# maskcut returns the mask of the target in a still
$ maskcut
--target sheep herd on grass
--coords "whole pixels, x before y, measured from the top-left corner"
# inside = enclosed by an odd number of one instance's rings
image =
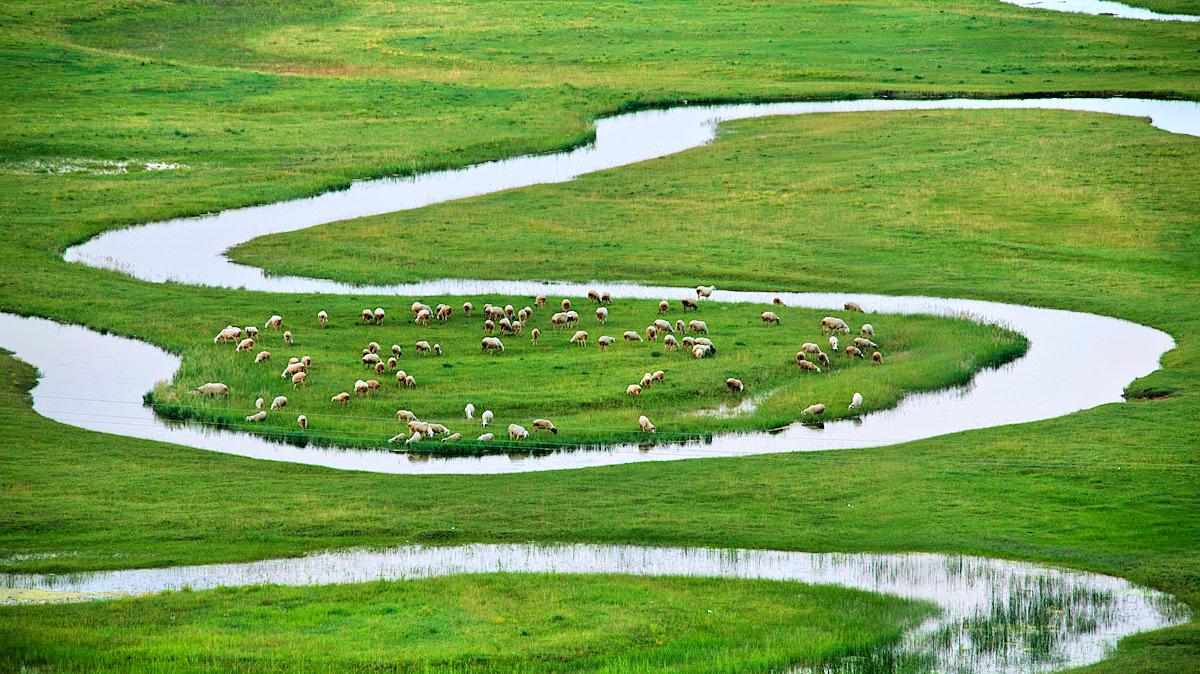
[[[715,357],[718,351],[705,320],[671,321],[659,317],[644,329],[646,341],[657,342],[661,335],[665,351],[681,350],[696,359]],[[501,336],[518,336],[534,313],[533,307],[483,305],[482,355],[503,355],[506,349],[501,337],[491,336],[498,330]],[[864,322],[851,344],[840,350],[839,335],[851,335],[850,325],[842,318],[827,315],[820,323],[822,334],[827,335],[830,350],[847,358],[864,358],[869,350],[873,364],[882,364],[883,357],[875,340],[875,328]],[[442,443],[461,440],[463,436],[441,424],[422,421],[412,411],[401,409],[396,412],[397,421],[406,422],[406,429],[386,441],[409,444],[441,438]],[[373,341],[360,351],[361,364],[378,375],[394,372],[398,388],[416,388],[415,376],[397,367],[404,350],[396,343],[391,346],[391,356],[384,362],[378,343]],[[237,353],[253,351],[261,336],[256,326],[241,328],[227,324],[213,339],[214,344],[233,343]],[[820,373],[832,364],[831,358],[814,342],[804,342],[794,356],[797,368],[803,372]],[[448,304],[439,304],[434,308],[417,300],[410,307],[413,324],[427,326],[431,317],[441,322],[450,321],[455,311]],[[330,397],[330,404],[347,406],[355,396],[368,397],[383,387],[377,379],[357,379],[350,391],[341,391]],[[307,386],[312,357],[291,357],[280,376],[298,388]],[[568,298],[560,300],[562,311],[552,314],[551,323],[558,331],[578,324],[580,316]],[[665,370],[657,370],[626,386],[626,396],[638,397],[667,378]],[[595,314],[597,324],[604,327],[608,322],[612,298],[610,292],[588,291],[587,298],[598,305]],[[711,297],[716,287],[696,286],[696,299],[685,298],[680,301],[681,311],[699,311],[700,300]],[[283,329],[283,316],[272,314],[263,327],[283,334],[284,345],[294,346],[293,332]],[[415,342],[415,356],[441,357],[444,352],[440,344],[422,340]],[[387,315],[383,308],[363,309],[360,315],[364,325],[383,326]],[[209,382],[193,390],[204,396],[228,396],[231,388],[224,383]],[[800,412],[800,417],[811,420],[825,415],[826,406],[822,403],[811,403]],[[558,429],[550,419],[537,418],[530,425],[532,430],[558,435]],[[509,441],[527,440],[532,432],[513,422],[507,428]],[[263,397],[254,404],[257,411],[245,417],[248,422],[264,422],[268,416]],[[566,343],[586,348],[589,344],[589,331],[577,329]],[[747,386],[740,378],[725,378],[725,389],[734,394],[745,393]],[[764,326],[780,326],[783,321],[775,311],[763,311],[758,318]],[[636,422],[640,433],[656,433],[656,427],[644,414]],[[615,337],[601,334],[595,341],[601,352],[617,343]],[[626,343],[643,342],[642,332],[627,330],[621,334]],[[273,398],[268,411],[276,412],[289,404],[286,395]],[[492,410],[484,410],[478,421],[485,430],[494,418]],[[847,409],[861,410],[864,397],[856,391]],[[315,315],[321,329],[328,327],[330,316],[324,309]],[[255,365],[270,361],[270,351],[260,350],[254,358]],[[467,421],[475,420],[475,405],[468,403],[463,410]],[[661,317],[670,313],[670,301],[661,300],[657,310]],[[538,346],[541,335],[539,328],[530,329],[531,346]],[[862,313],[864,309],[854,302],[845,302],[844,311]],[[296,418],[300,430],[307,430],[310,420],[303,414]],[[469,318],[475,310],[471,302],[463,302],[462,313]],[[539,294],[533,305],[540,309],[546,307],[547,297]],[[494,441],[494,433],[485,431],[478,438],[478,442]],[[783,301],[775,297],[773,304],[783,306]]]

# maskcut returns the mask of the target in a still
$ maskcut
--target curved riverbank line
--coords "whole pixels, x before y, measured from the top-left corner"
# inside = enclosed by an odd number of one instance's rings
[[[934,603],[941,611],[904,635],[895,654],[927,659],[935,672],[967,671],[1002,674],[1076,667],[1103,660],[1122,637],[1187,621],[1187,608],[1163,593],[1134,586],[1124,579],[1027,563],[977,557],[921,553],[827,553],[592,545],[473,544],[454,547],[405,546],[384,550],[350,550],[244,563],[108,571],[62,575],[0,574],[0,587],[37,590],[44,601],[61,592],[60,601],[258,584],[311,585],[414,579],[457,574],[506,573],[604,574],[764,579],[832,585]]]
[[[1200,16],[1181,14],[1164,14],[1142,7],[1138,7],[1110,0],[1001,0],[1001,2],[1031,9],[1041,9],[1058,12],[1077,13],[1137,20],[1195,22],[1200,21]]]

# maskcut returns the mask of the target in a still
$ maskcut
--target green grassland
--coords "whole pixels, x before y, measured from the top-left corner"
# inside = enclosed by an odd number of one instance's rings
[[[372,670],[438,672],[755,672],[864,652],[895,641],[903,628],[911,627],[935,609],[928,605],[843,589],[766,581],[498,574],[482,576],[298,588],[274,586],[166,593],[155,597],[51,607],[0,607],[0,667],[13,672],[27,659],[55,671],[120,672],[334,672]]]
[[[369,257],[396,277],[501,276],[465,233],[481,218],[499,228],[498,245],[529,242],[528,273],[542,278],[625,279],[757,289],[855,291],[973,297],[1106,313],[1167,330],[1179,341],[1158,372],[1132,385],[1171,394],[1016,427],[981,430],[874,450],[646,464],[529,475],[412,477],[352,473],[257,461],[81,431],[39,418],[28,406],[33,369],[6,357],[0,379],[0,569],[57,571],[245,560],[355,545],[481,541],[585,541],[817,550],[934,550],[1040,560],[1121,575],[1200,605],[1199,426],[1198,140],[1157,131],[1142,121],[1068,112],[947,112],[820,116],[730,124],[712,147],[559,185],[528,189],[339,227],[363,236],[424,222],[448,248],[453,266],[387,264],[418,243],[402,236]],[[258,324],[271,312],[307,317],[328,299],[149,284],[60,261],[64,247],[114,226],[308,194],[366,177],[566,147],[587,138],[594,115],[656,102],[896,95],[1014,95],[1027,92],[1131,93],[1197,99],[1200,35],[1194,24],[1137,22],[1028,10],[985,0],[930,3],[567,3],[380,4],[87,2],[0,6],[0,197],[4,207],[0,308],[137,336],[186,355],[232,318]],[[1188,672],[1200,669],[1200,629],[1193,623],[1127,640],[1096,672]],[[284,236],[245,245],[236,254],[264,267],[286,258],[291,271],[348,278],[367,273],[346,249],[278,248]],[[131,625],[180,599],[38,609],[41,642],[82,613],[78,638],[99,640],[122,629],[104,613],[132,610]],[[112,174],[45,170],[65,164],[126,159],[182,163],[189,168]],[[272,588],[252,592],[317,606],[332,595]],[[646,232],[638,267],[627,255],[634,237],[616,226],[633,220]],[[589,251],[569,268],[544,253],[552,245]],[[353,298],[351,317],[363,306],[405,306],[397,298]],[[1195,11],[1194,1],[1149,4],[1164,11]],[[205,667],[205,654],[163,648],[162,657],[178,652]],[[698,232],[726,245],[690,246]],[[328,245],[330,227],[305,233]],[[318,647],[307,635],[291,640],[304,650]],[[517,647],[498,637],[493,654]]]
[[[419,326],[398,306],[383,326],[361,324],[351,299],[326,297],[321,305],[334,318],[326,329],[317,327],[315,304],[284,320],[295,340],[289,349],[278,332],[263,330],[254,349],[238,354],[230,343],[215,345],[207,336],[230,322],[246,326],[273,310],[263,306],[257,314],[223,315],[207,325],[198,320],[178,325],[184,363],[173,383],[156,388],[151,398],[159,415],[252,430],[276,437],[347,446],[387,446],[386,440],[405,429],[394,415],[401,407],[463,434],[463,442],[423,442],[425,451],[499,451],[522,446],[580,445],[646,439],[636,425],[643,413],[656,423],[658,440],[693,437],[720,431],[775,428],[799,419],[802,408],[826,401],[828,420],[892,406],[904,392],[965,383],[976,369],[1005,362],[1025,352],[1026,340],[1009,331],[964,320],[860,314],[859,322],[872,321],[885,363],[830,350],[818,322],[830,312],[773,307],[782,320],[780,326],[764,325],[758,317],[765,305],[704,302],[699,311],[683,313],[677,301],[665,319],[704,320],[717,347],[716,356],[696,360],[684,349],[665,350],[661,341],[623,342],[624,329],[640,333],[659,316],[656,302],[615,300],[605,326],[590,315],[593,305],[578,297],[573,305],[583,316],[578,326],[557,330],[550,323],[551,307],[536,312],[521,335],[504,336],[504,354],[481,353],[482,317],[463,317],[461,309],[448,322]],[[807,341],[820,343],[833,359],[821,373],[804,372],[794,365],[795,352]],[[360,351],[374,340],[386,361],[393,343],[403,351],[394,370],[379,374],[360,363]],[[511,422],[528,427],[539,416],[555,421],[559,434],[537,433],[526,442],[507,444],[505,430]],[[472,443],[482,432],[478,418],[468,424],[462,411],[467,402],[494,411],[497,442]],[[289,356],[314,358],[306,386],[298,387],[280,376]],[[260,395],[268,404],[278,395],[288,397],[288,405],[259,423],[244,421]],[[342,406],[329,398],[343,391],[352,392],[356,379],[380,381],[380,389]],[[633,399],[625,388],[658,369],[668,375]],[[230,396],[203,398],[191,390],[209,380],[231,386]],[[753,412],[718,417],[705,413],[723,405],[735,407],[753,395]],[[413,348],[418,339],[441,346],[444,355],[420,354]],[[396,369],[415,377],[416,388],[404,388],[394,379]],[[860,410],[850,411],[846,405],[855,391],[869,400]],[[737,395],[725,387],[729,376],[742,380],[747,390]],[[577,328],[590,333],[587,347],[569,343]],[[615,337],[618,343],[602,351],[595,342],[603,333]],[[490,298],[501,306],[506,302],[534,304],[531,298]],[[258,350],[270,350],[272,361],[253,363]],[[544,333],[536,346],[531,343],[528,332],[536,327]],[[296,427],[298,413],[308,418],[307,432]],[[183,335],[200,335],[199,344]]]

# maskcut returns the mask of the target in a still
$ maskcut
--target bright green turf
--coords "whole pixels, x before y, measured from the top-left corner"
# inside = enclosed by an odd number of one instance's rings
[[[900,633],[936,609],[925,604],[836,588],[763,581],[595,576],[491,575],[309,588],[271,587],[171,593],[150,598],[63,606],[0,608],[0,669],[15,671],[22,665],[56,671],[121,672],[332,672],[373,670],[439,672],[755,672],[862,651],[896,640]]]
[[[573,306],[584,316],[576,327],[556,330],[550,323],[551,306],[537,311],[521,335],[504,336],[504,354],[481,354],[482,317],[465,318],[460,307],[445,324],[433,320],[428,328],[414,324],[406,308],[390,301],[391,317],[383,326],[361,324],[359,304],[347,298],[326,298],[320,305],[282,309],[294,340],[290,349],[276,331],[262,330],[255,348],[238,354],[230,343],[215,345],[208,336],[231,322],[242,327],[268,315],[266,306],[257,314],[223,314],[205,324],[201,315],[178,323],[170,345],[183,344],[184,363],[174,384],[156,389],[152,398],[160,414],[330,444],[380,446],[403,429],[394,414],[401,407],[463,434],[462,442],[424,442],[426,451],[503,451],[506,447],[638,440],[637,418],[644,413],[655,423],[659,440],[732,430],[776,428],[800,418],[800,411],[816,402],[828,403],[824,420],[855,415],[846,405],[856,390],[865,396],[864,413],[890,406],[907,390],[936,388],[965,382],[978,367],[1005,362],[1025,351],[1026,340],[1009,331],[964,320],[840,313],[858,325],[870,320],[876,331],[874,341],[886,356],[883,365],[872,364],[870,348],[861,359],[832,351],[818,324],[830,312],[705,301],[699,311],[683,313],[677,301],[664,320],[704,320],[717,348],[716,356],[697,360],[683,347],[665,351],[661,341],[624,342],[623,330],[639,332],[658,318],[657,302],[615,300],[605,326],[592,315],[595,305],[576,297]],[[416,388],[400,387],[392,370],[379,374],[361,364],[360,353],[373,340],[386,361],[394,343],[403,349],[395,367],[416,379]],[[793,361],[803,342],[818,342],[833,359],[821,373],[801,371]],[[525,442],[508,444],[505,428],[512,422],[532,430],[532,419],[548,417],[558,426],[558,434],[536,433]],[[494,411],[496,442],[473,443],[483,431],[478,421],[466,422],[463,409],[466,403]],[[280,376],[288,358],[310,355],[315,361],[303,388]],[[261,422],[246,421],[260,395],[267,405],[282,394],[288,405]],[[342,391],[353,394],[355,381],[378,380],[380,389],[341,406],[330,399]],[[667,373],[664,380],[632,399],[625,389],[658,369]],[[228,397],[202,397],[191,391],[205,382],[220,382],[232,387]],[[754,411],[717,418],[705,413],[736,406],[750,397]],[[441,347],[444,355],[418,354],[414,346],[419,339]],[[769,307],[782,317],[780,326],[763,325],[758,315]],[[578,328],[590,333],[587,347],[569,343]],[[725,383],[730,376],[742,380],[745,392],[731,394]],[[595,343],[601,335],[613,336],[618,342],[602,352]],[[314,317],[321,307],[334,319],[322,330]],[[257,365],[253,361],[259,350],[269,350],[273,359]],[[528,298],[500,298],[518,306],[535,304]],[[535,347],[527,334],[536,327],[543,333]],[[307,432],[297,428],[298,413],[308,418]],[[841,346],[851,346],[851,336],[841,335]]]
[[[737,125],[726,135],[762,134],[738,156],[738,181],[727,186],[700,173],[588,179],[620,183],[617,194],[599,192],[596,211],[650,193],[660,199],[642,217],[695,208],[776,233],[795,215],[782,197],[796,189],[813,209],[778,245],[789,257],[742,268],[709,266],[668,282],[714,281],[725,286],[948,294],[1098,311],[1165,328],[1180,341],[1162,370],[1134,386],[1175,390],[1170,398],[1098,409],[1042,423],[970,433],[880,450],[647,465],[521,476],[417,478],[353,474],[247,460],[74,430],[34,416],[21,396],[33,372],[5,358],[0,438],[0,553],[68,551],[68,557],[7,561],[6,568],[76,569],[249,559],[359,543],[536,539],[820,549],[927,549],[1040,559],[1123,575],[1200,604],[1196,380],[1200,373],[1196,214],[1198,141],[1152,130],[1138,121],[1062,113],[976,112],[824,117]],[[162,36],[148,29],[161,5],[128,5],[126,24],[93,2],[0,6],[0,202],[5,203],[0,308],[85,323],[180,348],[178,315],[264,317],[280,301],[313,306],[317,300],[147,284],[59,262],[62,248],[111,226],[312,192],[356,177],[559,147],[586,136],[590,116],[642,101],[869,95],[885,88],[911,94],[1136,91],[1197,97],[1199,35],[1194,24],[1143,23],[1041,12],[981,0],[961,3],[786,3],[774,7],[617,5],[592,13],[586,4],[455,5],[442,12],[402,9],[265,10],[193,5],[185,13],[209,24]],[[1190,625],[1133,639],[1096,671],[1196,671],[1200,666],[1200,630]],[[32,174],[34,159],[127,158],[184,162],[190,170],[112,176]],[[916,189],[875,189],[898,163]],[[494,198],[572,197],[579,185]],[[612,267],[605,277],[666,278],[650,264],[637,273]],[[701,163],[724,151],[722,143],[687,158]],[[813,234],[812,221],[856,224]],[[542,35],[521,29],[542,11]],[[538,262],[538,276],[570,275]],[[730,197],[742,199],[746,216],[731,212]]]

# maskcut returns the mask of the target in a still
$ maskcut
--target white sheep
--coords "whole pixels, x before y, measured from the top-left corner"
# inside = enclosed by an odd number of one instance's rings
[[[860,330],[860,334],[864,337],[871,337],[875,335],[875,331],[872,324],[866,323],[861,326]]]
[[[654,433],[656,432],[656,428],[645,415],[641,415],[638,420],[638,424],[639,430],[643,432]]]
[[[264,326],[266,328],[271,328],[277,331],[281,329],[283,320],[281,316],[277,315],[272,315],[268,320]]]
[[[531,338],[531,343],[536,346],[540,338],[541,332],[538,328],[532,329],[530,334]]]
[[[538,418],[534,420],[531,425],[534,431],[541,430],[546,430],[556,435],[559,431],[556,427],[550,420]]]
[[[410,374],[411,375],[406,375],[404,385],[407,388],[416,388],[416,382],[414,376]]]
[[[414,413],[408,410],[403,409],[399,409],[396,413],[397,420],[406,422],[414,420],[417,418]]]
[[[419,355],[423,353],[432,353],[432,347],[430,343],[424,339],[420,341],[416,342],[415,346],[416,352]]]
[[[196,392],[205,395],[227,395],[229,392],[229,386],[223,383],[209,382],[195,389]]]
[[[816,364],[800,358],[803,354],[801,352],[797,354],[797,358],[796,365],[802,370],[820,373],[821,369]]]
[[[727,378],[725,383],[728,389],[733,392],[740,392],[744,391],[744,385],[742,381],[738,379],[734,378]]]
[[[263,408],[265,404],[265,399],[262,397],[258,397],[255,402],[255,408],[259,410]]]
[[[306,355],[301,358],[299,362],[303,364],[306,370],[311,367],[312,363],[312,357]]]
[[[427,309],[421,309],[416,315],[414,319],[414,323],[424,326],[428,326],[432,313]]]
[[[298,427],[302,430],[306,430],[308,426],[308,418],[304,415],[299,415],[297,418]]]
[[[535,299],[535,306],[539,307],[544,307],[547,301],[547,296],[544,294],[538,294]]]
[[[600,297],[599,292],[593,289],[589,289],[587,292],[587,298],[591,301],[598,303],[600,303]]]
[[[678,346],[678,342],[674,335],[668,334],[663,337],[663,343],[664,349],[669,350],[675,350]]]
[[[416,432],[409,436],[405,443],[406,445],[423,440],[423,434],[420,432]]]
[[[651,373],[646,372],[648,373],[644,373],[639,383],[639,386],[644,389],[651,387],[654,381]]]
[[[844,310],[852,312],[860,312],[860,313],[864,311],[861,306],[857,303],[852,301],[847,301],[844,305]]]
[[[368,385],[366,381],[360,379],[355,382],[354,386],[354,390],[355,394],[362,395],[366,395],[369,393],[369,389]]]
[[[680,300],[682,308],[685,312],[689,309],[698,311],[698,301],[687,298],[684,298]]]
[[[236,342],[241,339],[242,329],[234,326],[226,326],[213,339],[214,345],[223,342]]]
[[[283,337],[285,344],[289,346],[293,345],[293,336],[291,331],[284,331]]]
[[[270,352],[265,350],[258,353],[255,358],[255,363],[260,363],[264,362],[269,361],[270,357]]]
[[[297,388],[301,386],[306,386],[307,382],[307,373],[302,371],[294,374],[291,379],[294,388]]]
[[[666,315],[669,311],[669,302],[666,300],[660,300],[658,308],[659,314]]]
[[[653,379],[658,382],[661,382],[665,381],[665,371],[661,370],[656,370],[652,375]]]
[[[837,336],[829,336],[829,344],[833,352],[838,352],[839,346],[839,342]]]
[[[517,424],[510,424],[508,427],[508,436],[510,441],[526,439],[530,433],[525,428]]]
[[[608,316],[608,309],[602,306],[597,308],[595,313],[597,320],[601,324],[606,324]]]
[[[491,337],[484,337],[481,342],[482,352],[486,353],[490,352],[497,353],[502,353],[505,348],[503,343],[499,338]]]
[[[331,397],[331,402],[342,404],[344,405],[348,403],[351,397],[349,392],[342,392]]]
[[[469,403],[464,407],[465,415],[467,420],[473,420],[476,408],[473,404]]]
[[[317,318],[319,325],[323,328],[327,326],[328,320],[328,315],[326,311],[322,310],[317,313]]]
[[[606,348],[615,344],[615,339],[611,336],[607,335],[603,335],[598,338],[597,342],[599,346],[600,350],[606,350]]]
[[[637,384],[632,384],[627,387],[626,396],[640,396],[642,392],[642,387]]]
[[[695,290],[696,290],[697,298],[706,298],[711,297],[716,288],[715,285],[710,285],[708,286],[697,286]]]
[[[489,432],[488,433],[484,433],[478,437],[478,441],[483,442],[489,442],[494,440],[494,434]]]
[[[369,309],[363,309],[361,312],[361,316],[363,324],[370,324],[373,320],[373,312]]]
[[[878,351],[874,351],[872,354],[872,359],[873,363],[878,364],[882,364],[883,360],[882,354]]]
[[[695,333],[708,334],[708,327],[704,321],[697,320],[693,320],[688,323],[689,332]]]
[[[258,328],[254,326],[247,326],[245,329],[246,335],[251,338],[256,339],[258,338],[259,334]]]
[[[578,331],[571,337],[570,342],[572,344],[579,344],[585,346],[587,345],[588,338],[589,336],[587,331]]]
[[[858,348],[854,346],[849,346],[844,349],[844,354],[848,357],[857,357],[862,358],[863,356],[862,351]]]
[[[623,339],[627,342],[638,341],[642,341],[642,338],[640,334],[634,331],[625,331],[623,334]]]
[[[608,291],[602,291],[600,294],[600,304],[612,304],[612,294]]]
[[[267,411],[260,411],[256,413],[248,416],[244,419],[248,422],[260,422],[264,421],[267,417]]]
[[[768,324],[780,324],[780,318],[775,312],[769,311],[765,311],[760,315],[760,319],[763,323]]]
[[[855,392],[853,395],[848,409],[853,410],[861,407],[863,403],[863,397],[861,393]]]
[[[236,352],[248,351],[252,349],[255,344],[255,340],[251,338],[247,337],[239,342],[235,349]]]
[[[866,338],[862,337],[856,337],[853,341],[855,346],[861,349],[871,349],[876,348],[879,346],[872,341]]]
[[[453,442],[458,441],[462,439],[462,434],[460,433],[456,432],[449,435],[441,441],[444,442]]]
[[[826,408],[824,404],[817,403],[809,406],[802,410],[801,414],[805,416],[818,416],[824,414]]]
[[[288,401],[287,397],[283,396],[277,396],[272,402],[270,408],[273,411],[277,410],[287,405]]]
[[[655,342],[657,341],[657,337],[658,331],[655,325],[649,325],[645,330],[645,334],[648,341]]]
[[[474,308],[472,302],[464,302],[463,307],[463,311],[465,316],[469,318],[472,314]]]
[[[821,320],[821,326],[823,333],[827,334],[840,332],[848,334],[850,331],[848,324],[840,318],[832,317],[826,317]]]
[[[485,410],[481,416],[481,424],[484,429],[492,422],[493,418],[493,414],[491,410]]]
[[[802,345],[802,352],[809,354],[815,354],[820,352],[820,347],[816,343],[807,342]]]

